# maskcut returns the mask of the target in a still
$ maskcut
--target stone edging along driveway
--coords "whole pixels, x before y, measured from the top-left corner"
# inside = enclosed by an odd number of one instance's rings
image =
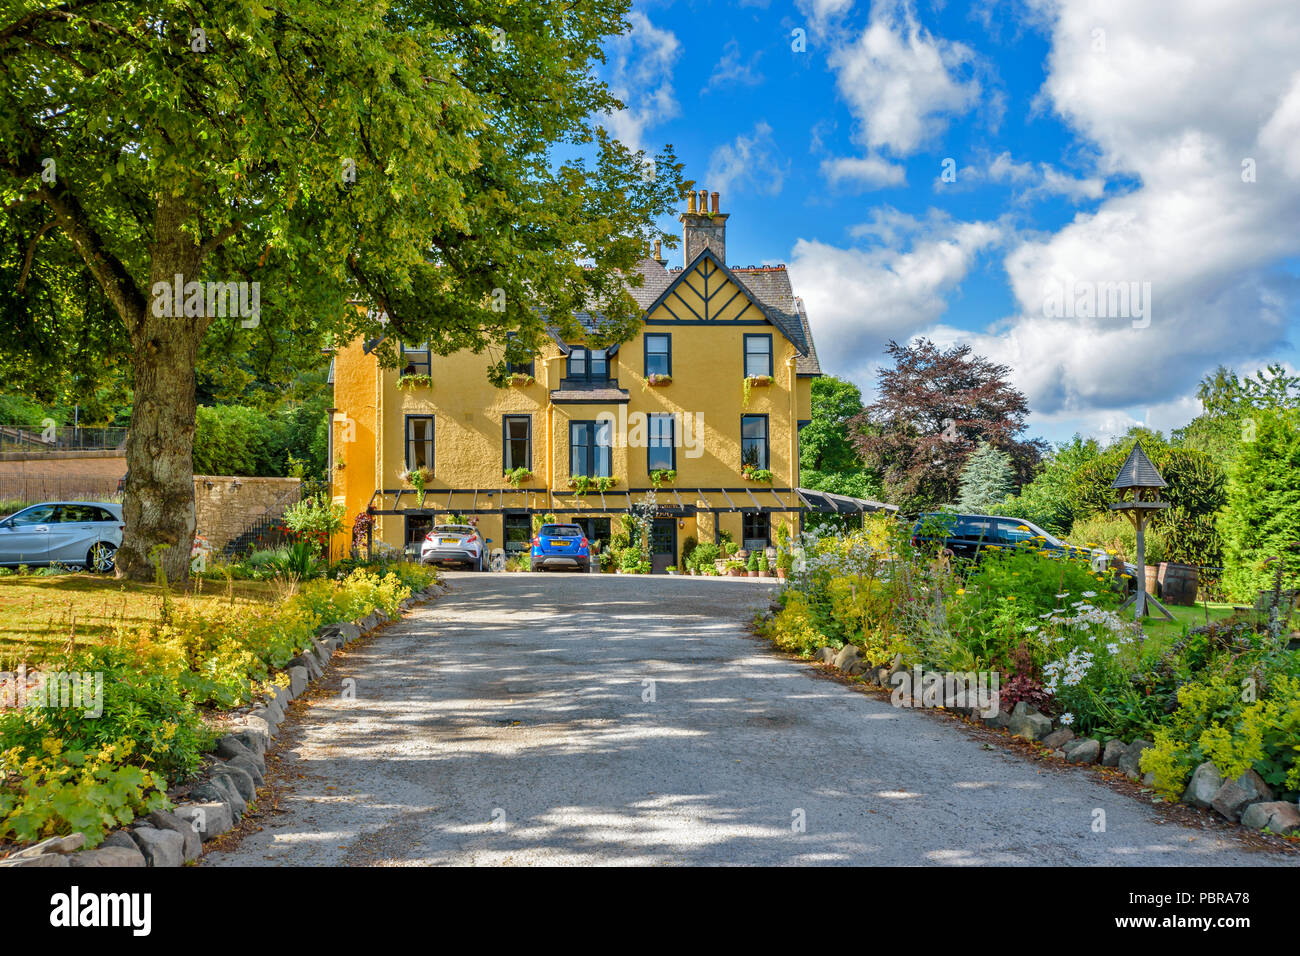
[[[1139,740],[1127,747],[1117,740],[1106,741],[1105,758],[1100,757],[1100,742],[1086,738],[1076,739],[1093,745],[1091,759],[1079,759],[1068,749],[1076,740],[1067,728],[1051,732],[1052,721],[1020,703],[1013,714],[1001,713],[992,717],[982,717],[977,708],[954,701],[945,701],[946,706],[907,705],[980,739],[997,744],[1023,758],[1061,772],[1086,769],[1109,788],[1138,800],[1148,800],[1165,815],[1183,824],[1225,830],[1250,847],[1292,853],[1300,861],[1300,844],[1283,834],[1300,835],[1300,828],[1293,829],[1298,810],[1292,804],[1272,802],[1271,791],[1264,797],[1256,796],[1255,806],[1286,813],[1287,829],[1261,834],[1265,822],[1253,823],[1239,812],[1233,817],[1210,799],[1216,790],[1230,789],[1241,781],[1221,781],[1212,764],[1201,764],[1187,789],[1192,794],[1207,766],[1215,777],[1209,796],[1199,802],[1185,794],[1180,802],[1170,803],[1152,795],[1151,774],[1143,776],[1138,769],[1138,757],[1152,743]],[[810,659],[780,649],[753,626],[751,636],[777,654],[811,667],[819,676],[841,683],[869,696],[893,702],[892,676],[903,668],[898,657],[891,666],[864,668],[858,647],[850,644],[839,650],[824,646]],[[761,617],[767,621],[778,607],[774,604]],[[1219,817],[1204,811],[1219,809]]]
[[[110,833],[97,849],[84,850],[85,836],[79,833],[49,839],[19,851],[0,862],[0,867],[178,867],[197,859],[204,844],[230,831],[245,813],[265,780],[267,751],[285,718],[287,705],[322,677],[334,652],[392,620],[383,610],[376,610],[361,620],[324,625],[313,639],[314,647],[289,661],[285,669],[291,682],[256,703],[245,714],[235,714],[229,731],[218,739],[211,762],[188,787],[187,799],[172,810],[154,812]],[[432,600],[447,592],[445,585],[435,584],[401,603],[401,612],[416,603]]]

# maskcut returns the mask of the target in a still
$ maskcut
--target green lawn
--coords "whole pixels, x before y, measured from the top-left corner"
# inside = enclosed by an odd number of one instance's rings
[[[47,654],[60,650],[73,638],[79,643],[92,643],[111,633],[115,627],[133,628],[158,619],[162,603],[162,590],[158,585],[119,581],[110,577],[79,572],[46,577],[10,575],[0,577],[0,671],[11,670],[20,662],[37,663]],[[178,608],[200,604],[244,604],[273,602],[277,596],[273,582],[233,582],[229,595],[223,582],[195,580],[185,589],[173,588],[173,601]]]

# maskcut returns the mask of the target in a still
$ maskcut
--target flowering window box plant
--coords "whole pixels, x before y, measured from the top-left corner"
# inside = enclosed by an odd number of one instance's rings
[[[657,387],[669,385],[672,381],[672,376],[665,373],[651,373],[645,377],[645,385],[648,387]]]
[[[425,466],[419,466],[415,468],[403,470],[398,476],[401,481],[410,485],[417,493],[419,502],[418,507],[423,507],[428,483],[432,481],[434,476],[432,470]]]
[[[750,465],[744,465],[741,469],[741,475],[743,479],[750,481],[764,483],[771,483],[774,477],[773,472],[768,469],[760,468]]]
[[[423,374],[403,374],[398,378],[397,385],[398,389],[410,390],[432,386],[432,379],[431,375]]]

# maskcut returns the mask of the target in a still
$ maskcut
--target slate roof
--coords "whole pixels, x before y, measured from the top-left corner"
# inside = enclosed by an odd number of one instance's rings
[[[1137,442],[1121,467],[1117,476],[1111,484],[1111,489],[1146,488],[1165,488],[1167,484],[1150,460],[1142,448],[1140,442]]]
[[[564,388],[552,390],[550,394],[551,401],[556,404],[571,403],[589,404],[594,403],[626,403],[631,399],[628,389],[612,388]]]

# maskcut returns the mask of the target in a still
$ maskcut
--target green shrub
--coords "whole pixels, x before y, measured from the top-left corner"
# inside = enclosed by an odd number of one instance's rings
[[[1300,412],[1261,410],[1254,413],[1255,441],[1245,442],[1232,467],[1228,482],[1227,503],[1218,525],[1224,537],[1224,586],[1238,600],[1251,601],[1259,590],[1271,588],[1274,568],[1263,563],[1275,554],[1284,557],[1288,574],[1283,587],[1291,586],[1300,567],[1296,549],[1290,545],[1300,538]]]
[[[778,647],[805,657],[811,656],[816,650],[828,643],[828,639],[820,632],[816,624],[814,613],[807,598],[802,592],[792,591],[787,594],[785,605],[765,627],[764,632]]]
[[[1096,515],[1076,521],[1067,536],[1069,543],[1082,547],[1099,547],[1111,552],[1124,561],[1135,562],[1136,550],[1136,531],[1131,521],[1120,515],[1112,513]],[[1144,546],[1146,565],[1153,566],[1165,560],[1168,552],[1163,534],[1156,527],[1147,527],[1144,532]]]
[[[64,752],[91,753],[124,740],[132,740],[135,762],[172,780],[184,779],[195,771],[211,739],[192,701],[185,698],[173,670],[141,667],[140,662],[125,646],[94,646],[50,666],[50,670],[102,674],[102,714],[89,717],[83,708],[63,707],[11,709],[0,713],[0,750],[17,749],[23,759],[46,753],[48,741],[59,741]]]
[[[1267,694],[1247,703],[1240,684],[1219,674],[1208,674],[1178,690],[1178,708],[1167,723],[1155,731],[1154,748],[1143,755],[1142,770],[1153,774],[1156,790],[1173,801],[1181,796],[1193,769],[1208,759],[1225,779],[1233,778],[1252,768],[1273,788],[1278,799],[1294,801],[1300,791],[1300,680],[1294,675],[1279,674],[1270,680]]]

